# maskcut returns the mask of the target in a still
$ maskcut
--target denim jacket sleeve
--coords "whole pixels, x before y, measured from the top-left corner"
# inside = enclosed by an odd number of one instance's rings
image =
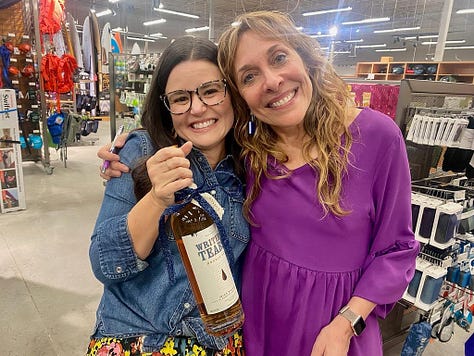
[[[97,279],[105,284],[117,283],[134,277],[147,267],[147,263],[139,259],[134,251],[127,225],[128,214],[136,203],[133,187],[133,181],[130,173],[124,173],[118,178],[113,178],[107,183],[104,196],[91,240],[89,252],[92,269]],[[126,143],[120,152],[121,162],[133,168],[141,158],[152,154],[153,150],[145,132],[133,132],[129,137]]]

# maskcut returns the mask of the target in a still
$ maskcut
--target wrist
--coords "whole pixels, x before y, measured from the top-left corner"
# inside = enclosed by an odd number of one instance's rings
[[[154,187],[152,187],[149,192],[148,195],[150,196],[153,203],[157,208],[164,210],[167,208],[163,202],[157,195],[154,189]]]
[[[339,315],[347,320],[349,323],[354,335],[358,336],[364,331],[365,327],[366,327],[364,318],[360,315],[356,313],[351,309],[349,305],[345,305],[339,312]]]

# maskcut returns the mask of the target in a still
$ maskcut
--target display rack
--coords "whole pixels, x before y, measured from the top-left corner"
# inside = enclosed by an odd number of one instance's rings
[[[420,106],[433,107],[442,107],[446,97],[470,97],[474,99],[474,85],[463,83],[452,83],[429,81],[404,79],[400,83],[400,89],[395,120],[398,125],[406,136],[407,118],[407,110],[415,103]],[[433,159],[433,154],[437,151],[434,146],[421,145],[406,141],[412,180],[418,180],[428,177]]]
[[[125,120],[126,132],[139,125],[140,111],[144,100],[150,86],[155,66],[160,54],[157,53],[137,55],[133,54],[111,53],[109,59],[110,89],[110,125],[111,139],[114,137],[117,129],[117,120],[120,118]]]
[[[451,81],[474,84],[474,62],[457,61],[455,62],[432,62],[358,62],[356,66],[356,72],[355,77],[363,79],[388,80],[416,79],[420,80],[445,81]]]
[[[450,254],[439,254],[445,248],[451,247],[452,241],[447,242],[444,246],[433,244],[434,255],[430,255],[427,247],[430,247],[436,230],[432,227],[430,234],[420,234],[420,218],[414,218],[415,224],[414,231],[424,246],[417,260],[417,273],[410,284],[402,300],[398,303],[387,319],[381,322],[382,332],[384,339],[384,347],[388,348],[393,345],[402,342],[405,337],[410,323],[418,321],[420,316],[426,317],[430,314],[431,320],[438,318],[444,304],[436,300],[438,295],[432,294],[429,299],[421,292],[426,281],[441,283],[446,278],[446,268],[451,265]],[[400,89],[395,120],[406,137],[408,123],[413,107],[436,108],[442,108],[447,98],[451,97],[469,99],[472,106],[474,98],[474,85],[463,83],[451,83],[421,80],[403,79],[400,83]],[[410,141],[406,142],[412,180],[417,182],[414,186],[421,186],[423,182],[431,182],[430,175],[437,147],[430,146],[425,144],[415,144]],[[416,216],[420,216],[423,207],[432,207],[425,199],[425,203],[419,203],[420,211]],[[437,218],[443,209],[437,209],[433,217],[433,226],[435,226]],[[444,201],[439,206],[448,208],[457,204]],[[413,289],[414,280],[418,282],[419,289]],[[431,185],[434,191],[439,191],[440,189]],[[459,215],[459,208],[452,214]],[[416,203],[412,198],[412,208]],[[448,193],[453,193],[452,188]],[[422,194],[426,193],[422,190]]]

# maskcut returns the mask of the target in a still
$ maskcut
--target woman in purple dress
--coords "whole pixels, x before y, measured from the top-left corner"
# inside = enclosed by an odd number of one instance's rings
[[[246,318],[244,329],[247,356],[298,355],[382,355],[382,342],[377,317],[385,317],[396,301],[400,299],[414,272],[415,259],[419,249],[411,228],[410,175],[403,135],[392,119],[374,110],[355,108],[346,86],[323,56],[317,42],[297,30],[288,16],[274,12],[256,12],[241,15],[236,20],[239,25],[229,28],[221,37],[219,47],[219,64],[230,86],[238,114],[235,132],[247,164],[247,199],[244,212],[253,225],[244,265],[242,296]]]
[[[403,136],[392,119],[374,110],[355,108],[346,86],[323,56],[316,41],[296,30],[293,22],[285,15],[273,12],[256,12],[241,15],[237,20],[240,24],[227,30],[221,38],[219,48],[219,63],[230,87],[238,114],[235,132],[247,164],[247,197],[245,212],[251,224],[251,238],[244,263],[242,297],[246,319],[244,326],[247,356],[382,355],[382,341],[377,319],[385,317],[402,295],[414,273],[415,259],[419,249],[411,228],[410,175]],[[108,178],[127,168],[118,164],[116,155],[108,154],[104,148],[99,151],[99,156],[114,161],[103,177]]]

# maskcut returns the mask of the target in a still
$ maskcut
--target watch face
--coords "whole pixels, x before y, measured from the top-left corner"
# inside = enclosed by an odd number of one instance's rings
[[[358,317],[356,321],[354,322],[353,327],[354,332],[356,336],[359,336],[365,328],[366,326],[365,322],[362,317]]]

